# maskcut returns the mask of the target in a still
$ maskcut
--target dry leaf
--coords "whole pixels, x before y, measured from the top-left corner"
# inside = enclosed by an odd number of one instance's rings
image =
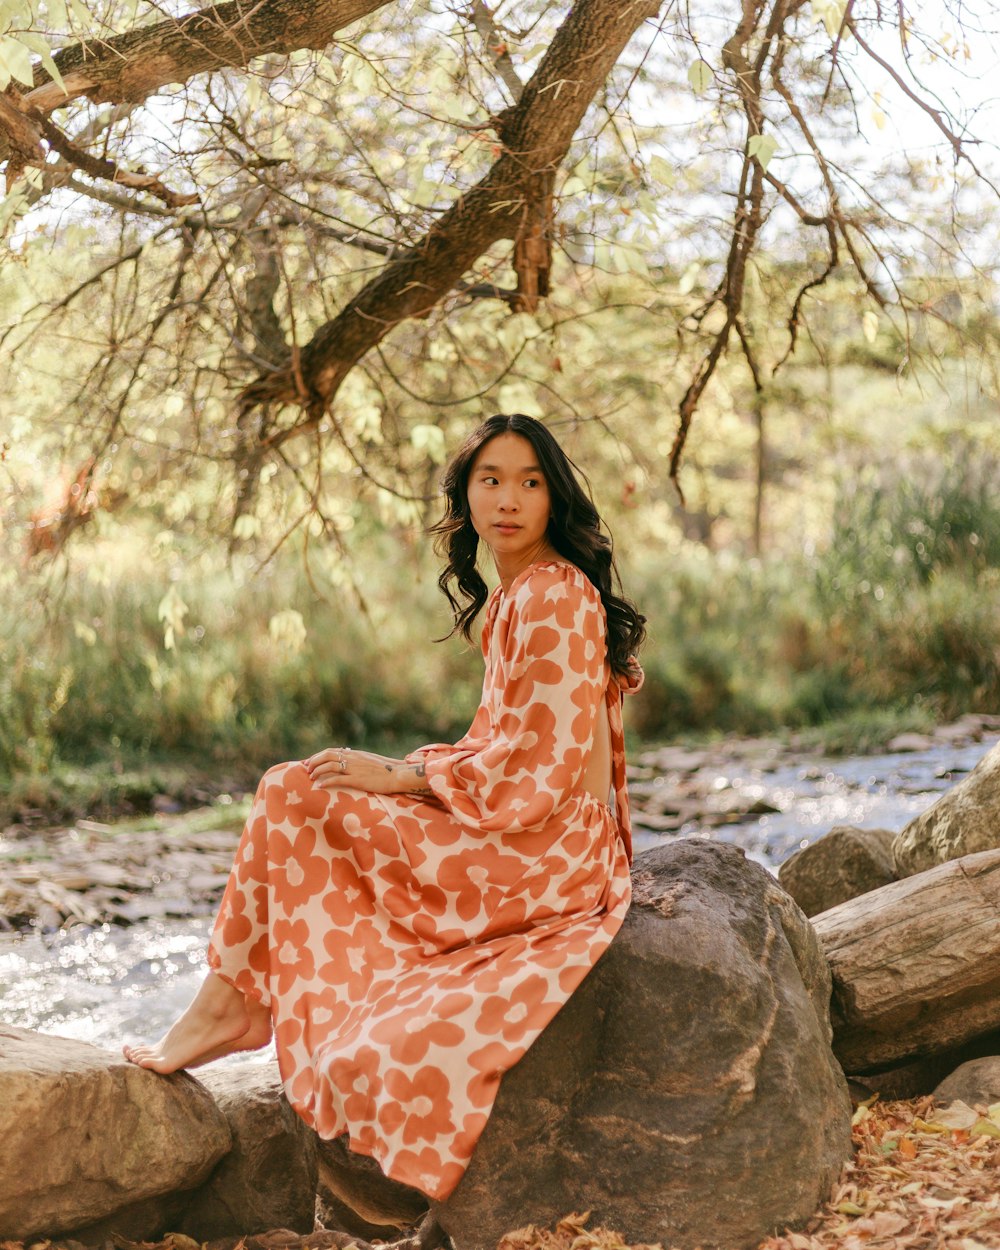
[[[956,1099],[948,1106],[938,1111],[935,1116],[935,1123],[943,1125],[955,1130],[968,1129],[974,1124],[979,1117],[976,1111],[962,1100]]]

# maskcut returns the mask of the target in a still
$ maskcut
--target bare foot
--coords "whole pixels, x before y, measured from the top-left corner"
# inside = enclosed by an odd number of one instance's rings
[[[164,1074],[201,1065],[233,1052],[262,1048],[271,1038],[270,1014],[267,1008],[246,996],[213,973],[209,973],[191,1004],[157,1044],[122,1048],[124,1055],[132,1063]]]

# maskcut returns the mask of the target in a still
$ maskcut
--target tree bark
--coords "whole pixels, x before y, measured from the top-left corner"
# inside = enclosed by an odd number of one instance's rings
[[[1000,849],[975,853],[870,892],[812,918],[833,972],[832,1015],[835,1053],[847,1074],[863,1074],[894,1067],[953,1047],[1000,1027]]]

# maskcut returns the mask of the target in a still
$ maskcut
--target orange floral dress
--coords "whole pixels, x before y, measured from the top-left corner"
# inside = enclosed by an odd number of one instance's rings
[[[301,762],[281,764],[264,775],[249,815],[209,948],[209,966],[237,988],[270,1007],[282,1080],[291,1106],[325,1139],[348,1132],[350,1148],[378,1159],[385,1173],[441,1200],[460,1180],[495,1100],[502,1074],[519,1060],[608,946],[629,908],[631,844],[621,713],[621,693],[642,681],[639,668],[627,682],[612,675],[606,656],[604,610],[598,592],[582,571],[564,562],[534,564],[489,599],[482,641],[486,670],[481,704],[467,734],[458,743],[426,745],[406,758],[424,761],[432,794],[377,795],[350,788],[315,789]],[[580,788],[601,708],[607,708],[612,740],[613,808]]]

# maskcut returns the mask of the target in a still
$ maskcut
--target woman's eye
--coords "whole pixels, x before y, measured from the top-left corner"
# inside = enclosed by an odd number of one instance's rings
[[[525,485],[532,488],[539,486],[541,484],[539,479],[528,479],[525,481]]]

